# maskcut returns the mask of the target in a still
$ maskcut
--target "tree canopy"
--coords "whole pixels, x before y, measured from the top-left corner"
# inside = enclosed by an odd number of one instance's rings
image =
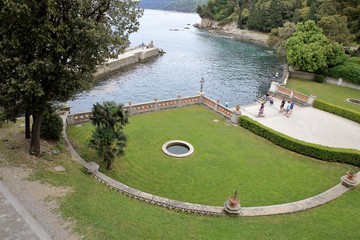
[[[282,27],[285,22],[291,22],[295,23],[302,22],[313,19],[316,23],[322,21],[320,27],[325,27],[328,29],[323,33],[329,37],[334,31],[329,29],[326,25],[330,22],[336,23],[331,27],[339,32],[346,34],[346,31],[350,33],[350,38],[346,40],[342,39],[342,42],[347,44],[353,40],[360,42],[360,1],[352,0],[209,0],[207,4],[202,5],[198,7],[197,11],[202,18],[208,18],[225,23],[233,20],[237,21],[240,28],[247,28],[253,30],[268,32],[275,28]],[[329,38],[336,41],[340,38]],[[352,34],[355,38],[351,38]]]
[[[293,36],[288,39],[286,43],[287,60],[289,65],[294,67],[299,70],[304,70],[310,72],[314,72],[320,69],[325,68],[329,66],[334,66],[340,63],[345,60],[344,58],[345,54],[341,45],[337,43],[331,43],[323,33],[322,29],[316,26],[315,21],[309,20],[304,23],[298,23],[296,26],[296,30],[293,35]]]
[[[40,153],[39,131],[43,114],[47,106],[55,102],[63,102],[73,98],[78,91],[88,88],[92,85],[93,75],[97,65],[101,64],[109,57],[119,55],[129,44],[128,35],[138,29],[138,20],[142,13],[137,7],[138,2],[130,0],[25,0],[0,0],[0,105],[10,117],[26,112],[32,115],[33,119],[30,153],[36,155]]]

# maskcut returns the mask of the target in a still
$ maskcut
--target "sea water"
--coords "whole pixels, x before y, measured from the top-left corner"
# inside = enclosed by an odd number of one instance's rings
[[[130,100],[133,104],[152,101],[155,97],[160,100],[175,98],[179,96],[195,96],[200,89],[200,80],[204,78],[203,90],[207,96],[222,103],[228,102],[230,106],[251,104],[269,89],[271,81],[281,80],[284,61],[276,56],[272,50],[266,47],[234,39],[195,28],[191,25],[202,21],[197,14],[183,13],[152,10],[145,10],[144,14],[140,21],[139,32],[130,35],[131,47],[139,46],[143,42],[147,44],[153,41],[155,46],[164,50],[166,54],[142,64],[134,65],[121,70],[100,81],[89,91],[79,93],[74,101],[68,101],[73,113],[89,111],[96,102],[113,101],[127,105]],[[275,77],[278,71],[279,76]]]

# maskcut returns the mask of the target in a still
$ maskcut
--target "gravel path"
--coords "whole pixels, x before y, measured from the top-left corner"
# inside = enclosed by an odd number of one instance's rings
[[[82,239],[82,237],[73,232],[72,223],[63,219],[58,212],[59,205],[57,203],[54,198],[62,197],[71,191],[71,189],[60,187],[55,187],[35,181],[29,181],[27,178],[31,172],[31,170],[21,168],[9,167],[0,167],[0,179],[2,184],[15,196],[18,201],[32,216],[36,220],[52,239],[65,240],[73,240]],[[13,215],[12,218],[17,220],[17,224],[12,224],[4,228],[5,225],[1,224],[2,225],[0,233],[7,237],[4,239],[24,239],[16,235],[20,232],[18,231],[11,231],[14,230],[19,230],[18,227],[22,227],[20,234],[28,234],[29,239],[38,239],[37,237],[32,235],[30,230],[24,225],[24,221],[20,215]],[[10,216],[8,211],[5,210],[9,207],[9,202],[2,197],[0,203],[0,210],[3,209],[4,214],[1,216]],[[7,228],[8,233],[4,232]],[[11,233],[9,237],[9,232]]]

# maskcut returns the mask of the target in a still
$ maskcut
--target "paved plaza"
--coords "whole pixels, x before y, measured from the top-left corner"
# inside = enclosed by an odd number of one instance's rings
[[[242,107],[242,114],[251,118],[266,126],[284,134],[303,141],[332,147],[347,148],[356,149],[360,150],[360,124],[312,107],[302,107],[297,105],[296,104],[290,117],[285,117],[284,114],[279,112],[279,108],[281,99],[277,98],[274,98],[274,104],[266,103],[264,113],[262,117],[257,116],[260,107],[260,103],[258,103]],[[285,106],[286,109],[287,102]]]

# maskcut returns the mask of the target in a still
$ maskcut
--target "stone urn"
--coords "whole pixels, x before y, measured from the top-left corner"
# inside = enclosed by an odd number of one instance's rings
[[[230,216],[236,216],[240,215],[241,209],[240,202],[240,198],[236,195],[238,194],[238,190],[235,190],[235,191],[234,195],[230,196],[226,202],[224,204],[224,209],[225,213],[229,215]]]
[[[238,204],[239,206],[240,200],[238,197],[232,196],[228,198],[228,201],[230,205],[230,207],[234,207],[233,208],[237,206]]]
[[[347,187],[353,187],[357,184],[356,175],[356,174],[350,171],[349,171],[345,173],[347,174],[341,177],[342,185],[346,186]]]

